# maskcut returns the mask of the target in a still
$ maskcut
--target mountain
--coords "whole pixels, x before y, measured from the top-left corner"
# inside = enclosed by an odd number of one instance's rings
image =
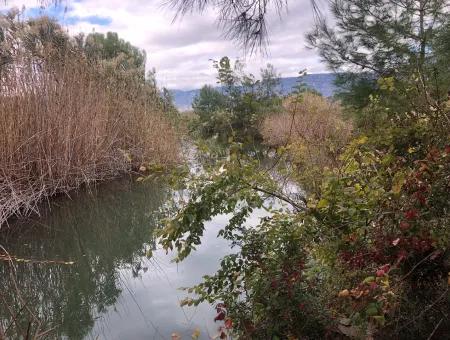
[[[335,75],[331,73],[324,73],[320,74],[307,74],[302,80],[306,85],[322,94],[323,96],[328,97],[332,96],[336,90],[334,83]],[[193,100],[199,93],[200,89],[186,90],[170,90],[173,96],[176,107],[181,111],[191,110]],[[280,79],[280,89],[281,94],[286,95],[292,92],[294,87],[297,83],[298,79],[297,77],[285,77]]]

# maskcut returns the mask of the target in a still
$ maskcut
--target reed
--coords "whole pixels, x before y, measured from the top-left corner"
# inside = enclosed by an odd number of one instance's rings
[[[155,86],[147,82],[138,74],[138,70],[122,70],[120,61],[88,60],[83,52],[67,41],[63,41],[64,48],[39,44],[39,50],[23,47],[27,40],[22,37],[20,41],[13,36],[1,42],[0,51],[0,96],[0,227],[11,217],[38,213],[37,203],[42,200],[58,193],[66,193],[83,185],[115,177],[143,163],[169,164],[176,161],[178,156],[178,137],[161,108],[159,95]]]
[[[337,102],[332,101],[317,94],[309,92],[305,92],[299,96],[292,96],[284,99],[282,112],[268,116],[262,123],[260,131],[266,145],[275,148],[285,147],[288,151],[290,162],[297,167],[298,179],[304,189],[309,193],[319,191],[322,177],[326,170],[338,167],[340,162],[340,155],[352,136],[352,123],[344,119],[341,105]]]

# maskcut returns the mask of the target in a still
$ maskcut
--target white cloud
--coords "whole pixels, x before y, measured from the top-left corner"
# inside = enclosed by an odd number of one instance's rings
[[[322,72],[326,70],[315,51],[306,48],[305,33],[313,26],[313,16],[309,0],[291,2],[289,11],[280,18],[276,13],[271,13],[268,22],[270,37],[270,44],[266,56],[257,55],[245,57],[240,49],[231,42],[224,39],[221,31],[217,26],[214,15],[211,11],[201,14],[189,15],[173,23],[174,12],[169,8],[162,6],[161,0],[84,0],[72,1],[68,0],[64,18],[77,17],[82,19],[75,24],[65,25],[71,33],[86,32],[84,33],[114,31],[119,33],[119,36],[139,47],[146,50],[148,58],[147,68],[156,68],[158,80],[161,86],[184,89],[196,88],[205,83],[215,84],[215,75],[210,59],[217,59],[226,55],[232,58],[245,59],[248,72],[258,73],[260,68],[271,62],[283,76],[295,76],[300,69],[307,68],[310,73]],[[7,4],[21,7],[23,3],[27,8],[38,7],[39,0],[9,0]],[[110,22],[106,25],[93,24],[81,18],[96,16],[109,18]]]

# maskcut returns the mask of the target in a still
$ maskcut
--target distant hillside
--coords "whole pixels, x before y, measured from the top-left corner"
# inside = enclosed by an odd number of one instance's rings
[[[334,85],[335,75],[331,73],[325,73],[323,74],[309,74],[304,77],[303,80],[307,85],[327,97],[332,96],[337,88]],[[189,90],[176,90],[170,90],[174,98],[174,102],[177,108],[182,111],[190,110],[192,105],[192,101],[199,92],[199,89]],[[284,95],[291,93],[298,80],[298,77],[286,77],[281,79],[280,91]]]

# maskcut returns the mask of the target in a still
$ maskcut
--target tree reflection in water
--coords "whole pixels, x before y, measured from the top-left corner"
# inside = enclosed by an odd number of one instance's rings
[[[37,328],[43,331],[56,327],[47,337],[58,338],[66,336],[72,339],[80,339],[87,336],[95,323],[95,319],[115,303],[121,292],[120,269],[130,266],[135,277],[147,269],[141,261],[149,249],[155,247],[152,231],[156,225],[157,212],[164,203],[168,193],[164,186],[156,183],[134,184],[126,179],[99,186],[93,193],[83,192],[74,194],[71,200],[63,197],[53,200],[50,209],[45,209],[41,218],[14,224],[0,235],[0,245],[6,247],[11,256],[22,259],[75,262],[71,264],[14,261],[15,275],[13,281],[10,263],[0,260],[0,281],[1,285],[0,306],[0,320],[3,331],[9,326],[5,336],[15,338],[27,333],[27,328],[31,325],[29,333],[36,334]]]

